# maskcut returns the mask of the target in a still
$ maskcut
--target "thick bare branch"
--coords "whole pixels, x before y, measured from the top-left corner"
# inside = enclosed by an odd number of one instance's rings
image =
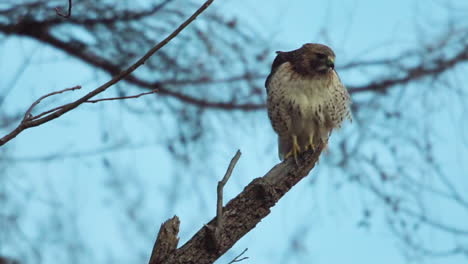
[[[299,159],[299,164],[298,166],[292,158],[274,166],[265,176],[255,179],[238,195],[229,202],[223,209],[223,224],[218,241],[213,241],[212,232],[208,226],[216,226],[217,217],[213,218],[208,224],[203,227],[186,243],[167,258],[163,263],[169,264],[176,263],[191,263],[204,264],[212,263],[221,256],[228,250],[240,239],[251,230],[265,217],[270,213],[270,209],[296,184],[302,179],[307,176],[316,163],[324,146],[319,146],[315,153],[309,152],[304,153]]]
[[[179,239],[178,235],[180,223],[179,217],[175,216],[168,220],[161,225],[152,253],[150,259],[149,264],[155,264],[162,263],[166,259],[168,255],[172,253],[177,247]]]

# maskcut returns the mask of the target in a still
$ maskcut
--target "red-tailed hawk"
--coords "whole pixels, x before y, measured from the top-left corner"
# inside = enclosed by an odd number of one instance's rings
[[[297,155],[303,151],[314,148],[320,143],[327,144],[329,136],[334,128],[339,128],[346,117],[351,121],[350,106],[351,101],[348,92],[341,82],[334,68],[335,53],[328,47],[320,44],[305,44],[301,48],[288,52],[279,52],[272,65],[271,72],[266,81],[268,115],[274,130],[278,135],[279,155],[281,160],[293,156],[297,164]]]

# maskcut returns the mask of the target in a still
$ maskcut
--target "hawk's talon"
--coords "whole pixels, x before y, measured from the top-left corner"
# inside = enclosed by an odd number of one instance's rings
[[[310,150],[315,151],[316,147],[314,144],[309,144],[308,147],[310,147]]]
[[[294,157],[294,159],[297,165],[299,165],[298,158],[297,160],[298,155],[301,151],[300,146],[298,144],[297,137],[298,136],[294,135],[292,137],[293,142],[292,142],[293,144],[292,149],[292,153]]]
[[[313,134],[310,134],[309,137],[309,142],[308,146],[310,146],[311,150],[314,151],[315,151],[316,147],[314,143],[313,142]]]

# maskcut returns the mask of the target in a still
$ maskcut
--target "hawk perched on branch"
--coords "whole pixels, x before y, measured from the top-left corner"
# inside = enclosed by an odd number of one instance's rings
[[[351,102],[348,92],[341,82],[334,68],[335,53],[328,47],[320,44],[305,44],[301,48],[288,52],[279,52],[272,65],[271,72],[266,81],[268,115],[274,130],[278,134],[279,156],[281,160],[293,156],[297,164],[297,155],[310,148],[314,149],[320,143],[327,144],[329,136],[334,128],[339,128],[345,118],[351,120],[350,107]]]

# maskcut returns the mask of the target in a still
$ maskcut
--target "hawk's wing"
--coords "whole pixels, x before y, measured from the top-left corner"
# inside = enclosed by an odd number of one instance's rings
[[[279,67],[281,65],[286,62],[291,62],[295,60],[297,60],[301,53],[299,49],[287,52],[277,51],[277,55],[272,64],[271,71],[265,82],[265,86],[268,92],[269,81],[270,83],[271,78],[275,73]]]
[[[289,52],[285,52],[277,51],[277,55],[272,64],[271,71],[267,78],[265,82],[265,86],[267,90],[268,91],[271,78],[279,67],[282,64],[289,61]]]

